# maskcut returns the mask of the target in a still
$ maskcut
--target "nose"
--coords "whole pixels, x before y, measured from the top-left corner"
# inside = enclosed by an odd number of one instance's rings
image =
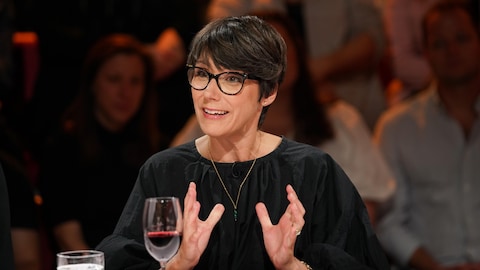
[[[217,78],[211,77],[211,78],[207,86],[203,92],[205,97],[212,99],[218,99],[221,94],[221,90],[219,88]]]
[[[138,83],[130,81],[122,81],[119,85],[119,92],[118,90],[119,96],[121,96],[123,98],[131,98],[137,94],[143,88]]]
[[[123,81],[120,83],[120,87],[118,87],[122,90],[120,91],[123,95],[127,95],[132,92],[133,85],[129,82],[127,81]]]

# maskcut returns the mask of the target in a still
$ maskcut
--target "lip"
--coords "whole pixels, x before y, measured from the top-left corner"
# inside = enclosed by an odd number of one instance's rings
[[[228,111],[224,110],[215,109],[211,108],[202,108],[202,112],[205,118],[214,119],[222,118],[223,117],[229,113]]]

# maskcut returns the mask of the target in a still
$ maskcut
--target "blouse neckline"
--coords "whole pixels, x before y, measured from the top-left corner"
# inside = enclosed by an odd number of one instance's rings
[[[284,148],[286,144],[288,139],[284,136],[282,134],[281,139],[281,140],[277,147],[272,151],[264,156],[258,157],[256,162],[262,162],[267,161],[271,159],[276,156],[279,152],[280,154],[283,148]],[[196,146],[195,141],[194,139],[192,142],[191,140],[191,146],[193,151],[197,156],[199,161],[204,162],[210,164],[211,160],[201,155]],[[238,164],[247,163],[252,164],[250,163],[254,160],[252,159],[248,160],[239,162],[238,161],[234,162],[219,162],[215,161],[216,164],[224,165],[225,164],[234,164],[234,163]]]

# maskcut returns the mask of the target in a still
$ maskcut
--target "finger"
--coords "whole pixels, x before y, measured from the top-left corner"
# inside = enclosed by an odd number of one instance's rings
[[[194,182],[190,182],[189,185],[184,201],[184,205],[186,209],[191,209],[193,205],[196,200],[196,185]]]
[[[194,182],[190,182],[188,187],[187,192],[185,197],[184,202],[185,207],[191,207],[193,203],[196,199],[196,185]]]
[[[222,216],[225,210],[225,207],[221,204],[216,204],[210,213],[208,217],[205,222],[210,228],[213,228],[218,222]]]
[[[190,223],[194,221],[198,216],[199,208],[200,208],[199,204],[196,200],[196,185],[194,182],[190,182],[188,190],[187,193],[185,197],[184,204],[185,209],[184,212],[184,218],[186,222]]]
[[[301,203],[290,203],[287,209],[289,211],[288,213],[290,214],[290,218],[295,221],[298,220],[303,220],[304,215],[305,211]]]
[[[263,228],[266,228],[271,227],[272,225],[271,219],[270,219],[268,211],[264,203],[260,202],[261,203],[257,203],[255,208],[259,220],[263,230]]]
[[[290,201],[292,202],[298,200],[298,197],[295,190],[294,189],[289,183],[286,187],[287,196]]]
[[[291,185],[290,184],[286,186],[287,198],[291,203],[297,203],[297,201],[299,201],[298,197],[295,191]]]
[[[286,189],[287,193],[287,197],[290,202],[289,207],[288,205],[288,210],[291,216],[292,225],[294,233],[297,237],[303,227],[305,223],[304,218],[305,210],[295,191],[291,185],[287,185]]]
[[[287,194],[287,198],[291,203],[295,204],[297,208],[303,216],[305,214],[305,210],[295,191],[291,185],[289,183],[286,188]]]

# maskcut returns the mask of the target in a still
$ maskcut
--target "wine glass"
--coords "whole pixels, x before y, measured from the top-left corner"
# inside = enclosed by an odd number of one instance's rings
[[[159,269],[165,269],[166,263],[177,253],[180,243],[180,238],[182,234],[183,225],[181,208],[179,203],[179,199],[175,197],[155,197],[151,198],[147,198],[145,201],[143,216],[143,220],[144,240],[146,248],[152,257],[159,261],[161,268]]]
[[[57,270],[104,270],[104,253],[100,251],[92,250],[75,250],[73,251],[68,251],[57,253]]]

